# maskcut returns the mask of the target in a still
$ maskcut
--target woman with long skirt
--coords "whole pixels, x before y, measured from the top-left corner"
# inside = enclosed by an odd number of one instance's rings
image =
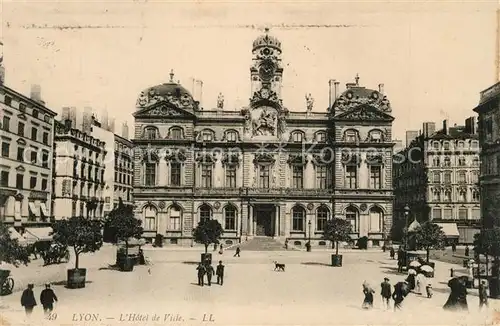
[[[363,300],[362,308],[365,309],[369,309],[373,308],[373,303],[374,299],[373,295],[375,292],[371,286],[365,281],[363,284],[364,302]]]

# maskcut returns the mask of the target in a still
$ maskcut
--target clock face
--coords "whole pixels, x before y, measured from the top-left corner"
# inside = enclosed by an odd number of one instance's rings
[[[275,66],[273,62],[272,61],[268,61],[266,60],[260,65],[259,70],[260,77],[264,80],[269,80],[273,77],[275,69]]]

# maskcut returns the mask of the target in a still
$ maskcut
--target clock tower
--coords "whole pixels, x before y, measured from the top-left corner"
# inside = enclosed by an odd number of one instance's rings
[[[250,69],[251,79],[251,96],[262,89],[267,89],[276,93],[278,99],[281,99],[282,75],[283,75],[281,43],[276,37],[269,35],[269,29],[265,28],[265,34],[260,36],[253,42],[252,53],[252,65]]]

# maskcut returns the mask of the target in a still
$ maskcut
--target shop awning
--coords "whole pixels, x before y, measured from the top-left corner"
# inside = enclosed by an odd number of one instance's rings
[[[44,217],[49,217],[48,210],[45,203],[41,202],[43,203],[40,203],[40,208],[41,212]]]
[[[451,238],[457,238],[459,237],[459,233],[458,228],[456,223],[434,223],[437,225],[441,227],[443,232],[445,233],[446,237]]]
[[[10,227],[8,228],[9,234],[11,239],[17,239],[19,243],[25,243],[26,241],[26,239],[18,232],[17,231],[14,227]]]
[[[37,217],[40,217],[40,210],[36,207],[35,203],[30,202],[28,206],[29,206],[30,213]]]
[[[52,237],[51,232],[52,234],[53,230],[51,227],[39,227],[37,228],[27,228],[26,227],[24,236],[27,240],[31,242],[42,241],[51,241]]]

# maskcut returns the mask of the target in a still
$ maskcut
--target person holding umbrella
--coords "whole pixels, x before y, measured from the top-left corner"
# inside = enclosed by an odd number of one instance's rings
[[[431,278],[433,270],[434,271],[432,267],[428,265],[425,265],[420,268],[420,269],[424,274],[426,277],[425,289],[426,289],[427,298],[432,298],[433,293],[432,290],[432,283]]]
[[[408,285],[409,284],[406,281],[402,282],[398,282],[394,287],[394,291],[392,295],[392,297],[394,301],[394,311],[403,309],[402,308],[402,304],[404,300],[404,299],[410,291]]]
[[[407,282],[409,290],[411,291],[415,289],[415,285],[416,281],[415,282],[415,277],[417,273],[415,269],[410,268],[408,271],[408,275],[405,281]]]
[[[466,297],[467,295],[466,278],[462,277],[455,277],[450,279],[448,283],[448,287],[450,287],[451,291],[447,301],[446,302],[443,307],[443,309],[448,310],[452,310],[456,311],[461,310],[468,310],[468,306]]]
[[[369,309],[373,308],[373,299],[374,301],[373,294],[375,292],[371,286],[366,281],[363,282],[363,286],[364,300],[362,306],[363,309]]]

